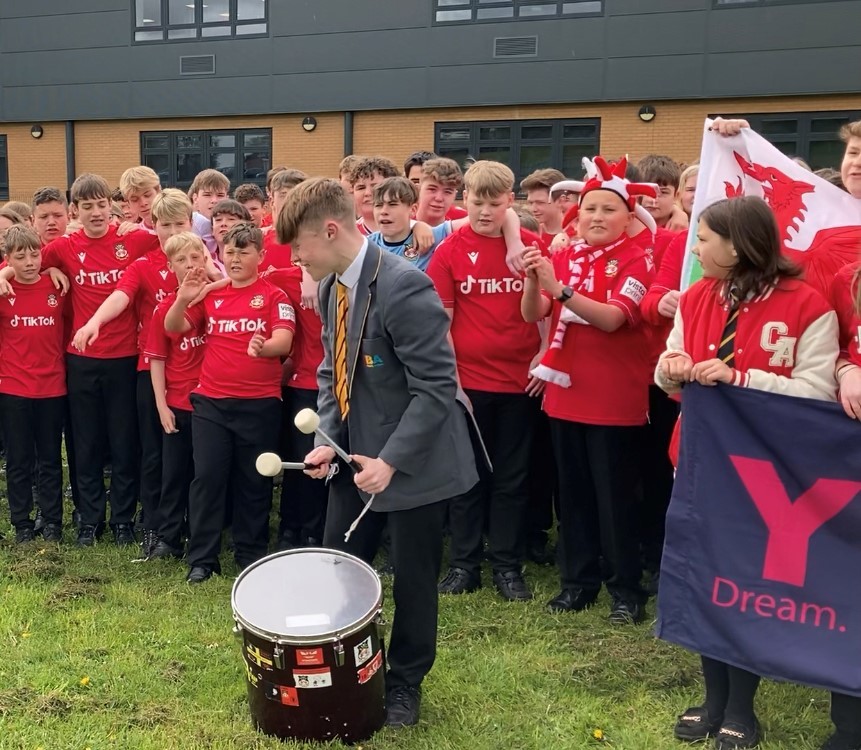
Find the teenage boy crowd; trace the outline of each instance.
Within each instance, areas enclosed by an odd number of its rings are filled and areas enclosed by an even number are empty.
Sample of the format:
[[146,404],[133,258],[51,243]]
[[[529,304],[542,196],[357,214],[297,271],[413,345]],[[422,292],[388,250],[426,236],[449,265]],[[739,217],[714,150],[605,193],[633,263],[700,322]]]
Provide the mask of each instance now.
[[[687,379],[781,390],[733,352],[698,369],[677,333],[685,313],[679,278],[698,169],[656,154],[634,163],[596,161],[585,181],[572,182],[556,169],[538,169],[516,185],[512,171],[500,162],[477,161],[463,174],[455,161],[418,151],[400,168],[385,157],[348,156],[340,165],[339,181],[352,198],[357,229],[373,244],[426,272],[449,318],[459,387],[474,419],[480,481],[448,506],[449,566],[438,586],[442,594],[468,594],[481,587],[485,562],[500,597],[519,601],[532,599],[523,561],[559,565],[560,591],[547,605],[553,611],[580,611],[594,604],[603,584],[611,595],[610,621],[622,625],[643,621],[648,594],[657,590],[665,519],[674,477],[669,448],[678,419],[677,385]],[[115,191],[98,175],[82,174],[68,194],[49,186],[35,192],[31,206],[16,202],[0,209],[0,236],[6,265],[0,273],[0,418],[6,453],[9,508],[17,542],[63,539],[62,440],[68,457],[78,546],[91,547],[109,526],[117,545],[141,544],[141,560],[188,557],[188,582],[200,583],[218,572],[224,531],[240,569],[268,553],[272,483],[253,468],[257,454],[271,450],[294,462],[313,450],[313,439],[293,429],[293,415],[318,403],[317,370],[324,358],[316,283],[295,260],[279,218],[291,192],[307,178],[299,169],[273,168],[264,191],[252,184],[231,189],[227,177],[211,168],[197,175],[187,193],[161,186],[154,170],[138,165],[125,170]],[[853,265],[815,295],[843,324],[829,329],[834,355],[823,398],[840,399],[849,415],[861,417],[861,375]],[[298,471],[282,476],[278,549],[322,544],[327,486]],[[861,122],[845,127],[844,188],[861,200]],[[706,267],[720,241],[718,229],[699,226],[697,246]],[[555,517],[560,525],[555,557],[546,548]],[[744,121],[720,121],[721,133],[735,133]],[[721,296],[724,318],[736,309]],[[741,250],[726,246],[730,266]],[[790,359],[779,377],[793,378]]]

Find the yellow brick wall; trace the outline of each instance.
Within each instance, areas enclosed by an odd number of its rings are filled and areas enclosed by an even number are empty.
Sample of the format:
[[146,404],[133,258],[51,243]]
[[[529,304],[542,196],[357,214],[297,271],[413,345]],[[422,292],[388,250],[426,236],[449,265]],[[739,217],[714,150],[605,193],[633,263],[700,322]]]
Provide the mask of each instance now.
[[[633,161],[648,153],[664,153],[686,163],[698,157],[703,119],[710,113],[738,113],[861,110],[861,95],[835,96],[778,97],[763,99],[730,99],[711,101],[670,101],[654,103],[658,116],[650,123],[643,123],[636,117],[641,102],[557,105],[508,106],[365,112],[354,114],[354,153],[385,155],[400,165],[413,150],[434,148],[434,122],[443,121],[580,117],[601,118],[601,152],[612,158],[627,153]],[[344,118],[342,113],[315,114],[318,126],[311,134],[301,128],[302,115],[291,115],[76,122],[76,164],[78,173],[89,171],[103,175],[114,186],[125,168],[139,163],[141,131],[270,127],[273,131],[273,164],[299,168],[312,175],[335,175],[343,152]],[[30,136],[30,124],[0,124],[0,133],[8,136],[10,198],[28,200],[35,188],[48,184],[66,187],[64,124],[42,123],[46,134],[37,141]]]

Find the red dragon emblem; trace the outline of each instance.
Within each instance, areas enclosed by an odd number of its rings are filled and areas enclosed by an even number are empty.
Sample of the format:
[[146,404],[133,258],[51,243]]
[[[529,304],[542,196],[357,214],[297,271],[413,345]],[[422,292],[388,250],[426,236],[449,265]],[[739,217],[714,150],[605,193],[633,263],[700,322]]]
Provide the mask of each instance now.
[[[790,230],[797,232],[807,217],[808,207],[804,198],[815,191],[815,185],[807,182],[794,179],[775,168],[750,162],[735,151],[734,156],[744,175],[760,183],[764,198],[774,213],[780,230],[781,243],[787,255],[804,267],[808,281],[822,291],[827,291],[836,272],[846,264],[857,260],[861,249],[861,226],[830,227],[819,230],[807,248],[790,249],[788,245],[792,238]],[[733,198],[744,194],[743,178],[739,176],[737,185],[724,181],[726,198]]]

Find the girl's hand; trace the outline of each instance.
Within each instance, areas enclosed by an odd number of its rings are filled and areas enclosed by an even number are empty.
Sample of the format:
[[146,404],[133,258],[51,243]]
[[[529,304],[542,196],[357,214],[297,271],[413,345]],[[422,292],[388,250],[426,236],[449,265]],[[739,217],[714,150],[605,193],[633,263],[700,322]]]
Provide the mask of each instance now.
[[674,318],[677,310],[681,292],[677,290],[671,290],[664,295],[659,302],[657,309],[660,315],[669,318]]
[[861,419],[861,367],[854,366],[852,367],[847,367],[841,374],[839,381],[839,395],[841,404],[849,417],[855,419]]
[[727,365],[719,359],[710,359],[698,363],[694,365],[691,371],[691,380],[699,383],[703,385],[713,386],[720,382],[730,384],[733,379],[733,370]]
[[661,371],[664,378],[670,382],[680,384],[690,382],[693,363],[690,357],[685,354],[675,354],[670,356],[662,358],[660,362]]

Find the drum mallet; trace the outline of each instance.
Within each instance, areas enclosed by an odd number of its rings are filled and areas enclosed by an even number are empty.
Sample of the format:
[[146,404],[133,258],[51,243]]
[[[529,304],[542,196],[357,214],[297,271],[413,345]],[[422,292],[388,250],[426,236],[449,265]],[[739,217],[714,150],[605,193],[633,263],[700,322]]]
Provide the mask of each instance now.
[[310,408],[306,408],[297,413],[294,419],[294,424],[299,431],[305,434],[315,434],[327,445],[332,448],[339,457],[356,473],[360,472],[364,469],[358,462],[353,459],[330,437],[320,428],[320,419],[318,414]]
[[316,468],[314,464],[299,462],[284,462],[277,453],[267,452],[259,455],[256,460],[256,469],[259,474],[269,477],[275,477],[283,470],[304,470]]

